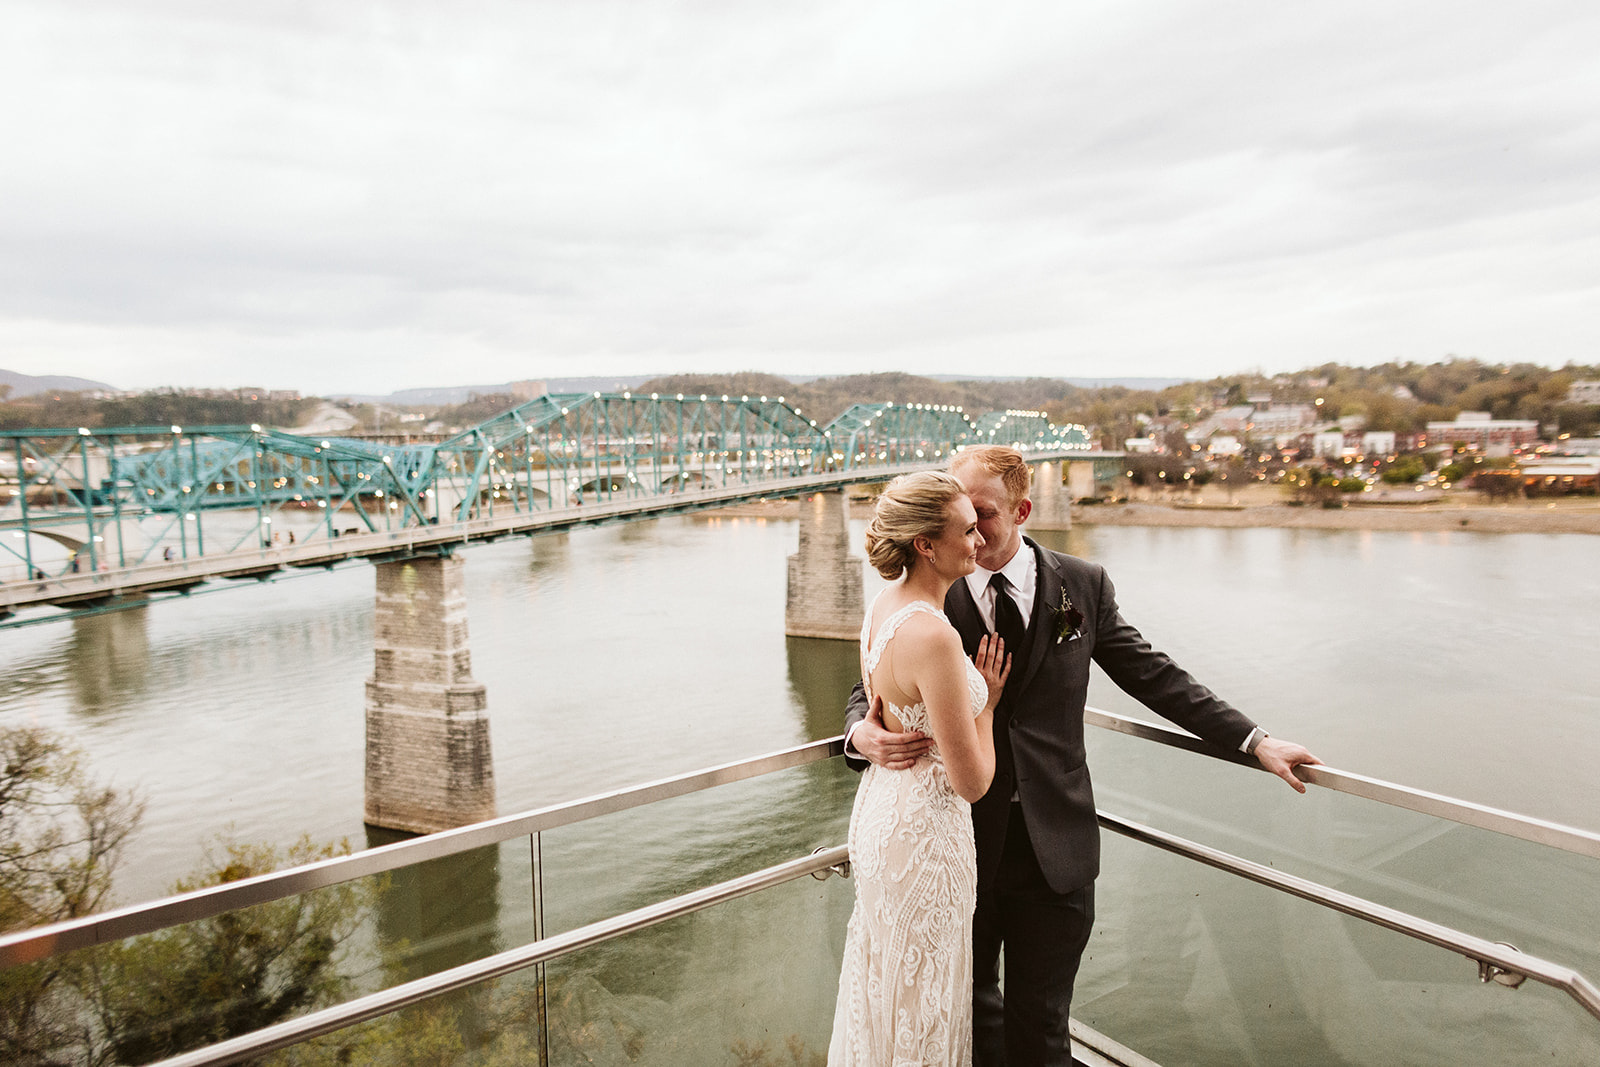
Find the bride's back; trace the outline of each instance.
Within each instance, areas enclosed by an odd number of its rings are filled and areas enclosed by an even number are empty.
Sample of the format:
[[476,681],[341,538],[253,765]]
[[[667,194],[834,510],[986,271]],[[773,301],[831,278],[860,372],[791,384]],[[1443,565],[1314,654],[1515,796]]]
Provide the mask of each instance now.
[[885,725],[893,731],[915,730],[929,732],[923,689],[928,682],[929,668],[941,658],[949,658],[949,644],[960,639],[940,611],[928,602],[904,595],[893,596],[887,591],[873,606],[862,640],[863,676],[870,694],[882,696]]

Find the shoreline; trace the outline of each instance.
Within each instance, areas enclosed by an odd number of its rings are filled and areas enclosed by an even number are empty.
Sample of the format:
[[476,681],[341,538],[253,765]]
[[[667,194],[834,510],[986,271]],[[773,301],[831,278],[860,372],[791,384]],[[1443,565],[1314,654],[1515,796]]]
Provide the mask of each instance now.
[[[1327,529],[1388,531],[1600,534],[1600,503],[1578,503],[1568,499],[1556,503],[1542,502],[1491,503],[1472,501],[1431,502],[1409,505],[1372,503],[1329,509],[1313,506],[1293,506],[1281,501],[1232,504],[1162,503],[1145,501],[1071,506],[1073,526],[1116,526]],[[798,518],[799,501],[785,500],[732,506],[702,513],[709,517]],[[848,508],[851,519],[870,518],[872,505],[854,500]]]
[[1334,509],[1309,506],[1295,507],[1282,503],[1247,506],[1237,509],[1132,502],[1072,507],[1073,525],[1247,528],[1284,528],[1395,531],[1438,531],[1461,530],[1492,533],[1567,533],[1600,534],[1600,505],[1584,506],[1535,504],[1426,504],[1410,506],[1357,505]]

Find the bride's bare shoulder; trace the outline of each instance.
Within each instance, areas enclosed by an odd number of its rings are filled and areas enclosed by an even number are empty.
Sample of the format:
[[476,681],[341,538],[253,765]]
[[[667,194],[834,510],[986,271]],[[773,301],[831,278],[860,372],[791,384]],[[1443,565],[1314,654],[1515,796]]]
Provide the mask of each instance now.
[[960,636],[950,623],[941,616],[925,611],[917,611],[908,616],[900,625],[897,631],[897,639],[918,649],[937,654],[945,654],[952,650],[960,654],[962,646]]

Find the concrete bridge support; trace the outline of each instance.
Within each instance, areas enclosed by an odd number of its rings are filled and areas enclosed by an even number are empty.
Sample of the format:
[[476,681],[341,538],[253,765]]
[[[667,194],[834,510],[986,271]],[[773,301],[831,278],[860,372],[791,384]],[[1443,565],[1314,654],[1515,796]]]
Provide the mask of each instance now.
[[366,758],[364,819],[369,825],[418,833],[428,833],[494,817],[496,809],[485,687],[472,680],[463,576],[464,561],[455,556],[443,556],[377,564],[374,673],[366,685]]
[[1099,495],[1099,489],[1096,478],[1096,459],[1081,459],[1074,461],[1061,461],[1067,466],[1067,476],[1066,480],[1071,500],[1078,500]]
[[801,500],[798,553],[788,557],[788,581],[785,623],[788,636],[858,641],[864,612],[862,558],[851,555],[844,492],[821,492]]
[[1064,530],[1072,528],[1070,507],[1073,496],[1064,482],[1065,471],[1061,468],[1066,465],[1066,461],[1044,461],[1033,465],[1033,480],[1031,494],[1033,510],[1027,522],[1029,528],[1044,530]]

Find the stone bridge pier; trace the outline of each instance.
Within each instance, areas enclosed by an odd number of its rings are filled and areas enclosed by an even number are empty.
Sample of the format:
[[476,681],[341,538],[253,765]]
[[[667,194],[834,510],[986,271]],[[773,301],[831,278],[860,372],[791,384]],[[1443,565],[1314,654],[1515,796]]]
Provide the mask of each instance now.
[[851,554],[844,492],[819,492],[801,500],[798,553],[789,556],[785,625],[788,636],[858,641],[864,612],[862,558]]
[[1033,509],[1026,524],[1029,528],[1043,530],[1065,530],[1071,528],[1071,514],[1070,507],[1073,497],[1068,487],[1064,483],[1066,461],[1044,461],[1033,464],[1033,478],[1031,492]]
[[1044,461],[1034,464],[1032,496],[1034,509],[1027,524],[1033,528],[1049,530],[1065,530],[1071,528],[1071,505],[1073,501],[1095,495],[1096,489],[1094,459],[1080,459],[1075,461],[1063,460]]
[[365,822],[374,826],[425,834],[491,818],[497,814],[485,686],[472,680],[462,558],[448,555],[380,563],[376,567],[376,609],[374,627],[374,672],[366,685]]

